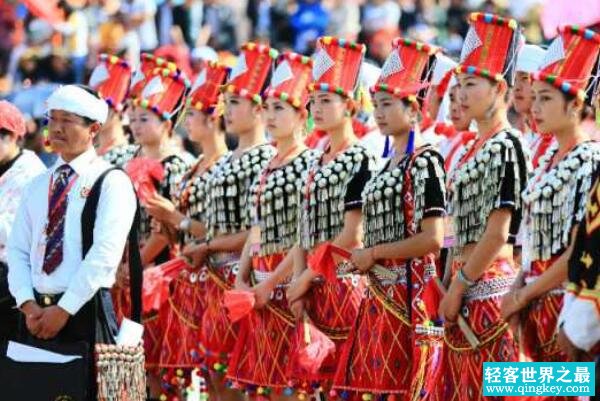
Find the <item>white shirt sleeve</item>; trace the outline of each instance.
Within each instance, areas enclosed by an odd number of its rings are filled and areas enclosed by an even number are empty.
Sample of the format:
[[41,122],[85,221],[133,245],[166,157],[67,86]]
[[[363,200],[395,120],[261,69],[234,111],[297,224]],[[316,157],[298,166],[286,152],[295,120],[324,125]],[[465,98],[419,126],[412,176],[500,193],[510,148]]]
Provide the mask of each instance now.
[[70,282],[67,290],[61,298],[58,305],[73,316],[85,303],[89,301],[100,288],[114,284],[117,268],[120,263],[134,217],[137,203],[133,187],[128,177],[122,171],[113,171],[106,176],[102,185],[93,233],[93,243],[77,272]]
[[[16,301],[17,306],[19,307],[29,300],[34,300],[33,287],[31,275],[31,266],[30,257],[32,238],[32,220],[29,211],[27,201],[22,201],[17,211],[8,241],[8,247],[7,257],[9,269],[8,270],[8,278],[9,290]],[[31,186],[24,191],[23,199],[28,199],[28,194],[31,188]]]
[[7,213],[0,215],[0,249],[2,249],[5,245],[7,243],[8,237],[12,227],[14,215],[8,215]]
[[569,302],[568,307],[565,311],[565,313],[561,313],[563,321],[563,329],[566,335],[575,346],[580,349],[589,352],[600,340],[600,299],[597,293],[595,297],[592,296],[584,298],[580,296],[576,297]]

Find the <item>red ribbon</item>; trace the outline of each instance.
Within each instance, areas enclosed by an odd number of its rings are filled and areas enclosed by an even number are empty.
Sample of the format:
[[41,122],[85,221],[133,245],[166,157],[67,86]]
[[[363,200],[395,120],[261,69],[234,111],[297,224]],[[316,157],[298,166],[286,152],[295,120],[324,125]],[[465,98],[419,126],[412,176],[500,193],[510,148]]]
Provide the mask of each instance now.
[[312,253],[308,255],[307,260],[308,267],[315,272],[323,276],[328,282],[335,282],[337,279],[337,263],[334,257],[335,255],[344,259],[348,259],[352,256],[350,252],[334,245],[330,242],[325,242],[318,246]]

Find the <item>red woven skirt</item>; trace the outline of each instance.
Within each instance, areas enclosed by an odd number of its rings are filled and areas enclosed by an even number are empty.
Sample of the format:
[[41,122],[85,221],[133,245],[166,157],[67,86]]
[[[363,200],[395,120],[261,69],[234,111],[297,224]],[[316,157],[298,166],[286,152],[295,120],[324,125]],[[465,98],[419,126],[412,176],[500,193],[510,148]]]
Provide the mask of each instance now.
[[205,266],[199,269],[193,268],[185,268],[170,284],[170,295],[162,307],[159,314],[160,325],[164,331],[160,355],[159,366],[167,368],[194,368],[200,363],[200,359],[204,353],[199,347],[199,335],[200,325],[206,305],[206,284],[209,277]]
[[[297,364],[291,363],[288,369],[288,376],[295,386],[303,388],[307,386],[317,387],[321,384],[331,383],[334,377],[339,360],[341,347],[347,339],[358,315],[358,311],[366,288],[366,283],[364,277],[353,274],[344,274],[348,267],[343,263],[338,266],[338,276],[335,282],[330,282],[319,278],[313,284],[305,299],[307,314],[316,327],[334,341],[336,345],[336,352],[325,359],[320,369],[315,375],[301,369]],[[296,349],[304,345],[304,339],[297,329],[292,340],[292,355]]]
[[233,288],[238,269],[239,254],[230,253],[219,253],[211,255],[207,266],[208,278],[206,282],[205,296],[206,302],[200,330],[200,343],[205,352],[205,361],[208,369],[213,371],[224,372],[237,340],[238,324],[232,324],[227,315],[227,311],[223,304],[224,291]]
[[[481,344],[477,350],[473,351],[457,324],[446,328],[447,361],[450,377],[451,394],[448,400],[453,401],[502,400],[504,397],[486,397],[482,395],[483,362],[518,362],[518,348],[512,333],[505,322],[500,318],[500,310],[501,298],[510,290],[516,275],[512,262],[502,260],[494,262],[474,285],[465,292],[462,314]],[[459,262],[454,262],[452,267],[454,275],[464,264]]]
[[[369,286],[366,297],[362,301],[358,315],[347,342],[342,347],[340,359],[334,381],[334,389],[345,400],[362,400],[364,394],[393,395],[398,399],[412,399],[411,395],[417,391],[421,400],[443,399],[430,396],[424,397],[428,390],[437,394],[442,392],[433,391],[434,387],[441,387],[443,328],[430,326],[428,330],[420,324],[418,334],[410,319],[407,289],[406,262],[386,261],[382,263],[387,269],[387,275],[373,270],[368,274]],[[435,265],[432,261],[430,268],[435,272]],[[417,283],[418,277],[411,278]],[[430,384],[427,390],[421,391]]]
[[[567,356],[561,352],[557,342],[557,329],[558,317],[562,308],[564,293],[564,289],[560,288],[552,291],[533,301],[523,312],[520,319],[521,329],[521,340],[522,350],[527,361],[540,362],[560,362],[568,360]],[[533,281],[547,270],[557,258],[554,258],[550,261],[544,262],[536,261],[532,263],[531,271],[525,274],[525,280],[528,284]],[[576,399],[575,397],[538,396],[540,397],[522,397],[523,401],[564,401]]]
[[[291,340],[295,331],[295,320],[288,307],[286,296],[286,285],[278,285],[271,295],[271,300],[264,308],[254,311],[249,317],[250,323],[240,327],[238,339],[229,364],[228,373],[228,378],[234,381],[242,388],[248,389],[248,384],[279,392],[289,384],[286,374],[289,360]],[[284,258],[283,253],[264,257],[256,257],[252,259],[254,284],[265,280]]]

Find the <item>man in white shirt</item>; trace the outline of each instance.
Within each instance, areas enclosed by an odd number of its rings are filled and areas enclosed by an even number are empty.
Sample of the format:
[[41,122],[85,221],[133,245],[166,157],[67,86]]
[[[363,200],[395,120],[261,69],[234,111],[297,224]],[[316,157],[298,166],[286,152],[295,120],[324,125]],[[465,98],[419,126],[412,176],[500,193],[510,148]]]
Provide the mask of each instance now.
[[[95,331],[97,315],[93,300],[110,301],[109,289],[115,281],[116,273],[136,211],[136,197],[130,180],[123,171],[109,171],[102,182],[93,233],[93,244],[83,257],[82,228],[82,211],[93,184],[111,166],[96,155],[92,141],[106,120],[108,112],[107,104],[88,88],[77,85],[67,85],[56,90],[47,100],[49,117],[48,129],[50,144],[60,156],[54,166],[33,180],[25,191],[8,243],[9,288],[23,314],[28,335],[39,339],[63,342],[88,341],[92,346],[96,339]],[[109,311],[104,318],[114,320],[114,311]],[[104,302],[104,316],[107,308]]]

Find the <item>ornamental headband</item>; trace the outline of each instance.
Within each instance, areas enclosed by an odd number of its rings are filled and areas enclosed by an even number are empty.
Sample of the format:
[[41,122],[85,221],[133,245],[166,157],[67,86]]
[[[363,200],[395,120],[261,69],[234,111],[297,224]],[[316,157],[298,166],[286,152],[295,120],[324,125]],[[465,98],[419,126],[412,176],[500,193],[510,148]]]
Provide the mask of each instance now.
[[381,75],[376,85],[371,88],[371,92],[386,92],[398,98],[405,98],[412,102],[416,101],[420,91],[428,87],[430,83],[431,73],[437,60],[435,56],[441,49],[431,45],[406,38],[396,38],[392,43],[393,49],[383,65]]
[[83,89],[74,85],[66,85],[60,87],[53,92],[47,100],[47,111],[60,110],[72,113],[81,117],[85,117],[103,124],[105,123],[108,117],[109,108],[106,102]]
[[456,69],[457,74],[463,73],[475,75],[496,81],[506,81],[510,87],[514,82],[514,69],[516,61],[520,35],[518,22],[513,19],[500,17],[489,13],[471,13],[469,19],[470,28],[464,41],[461,53],[459,65]]
[[128,95],[132,72],[130,65],[125,61],[113,55],[101,54],[98,58],[98,64],[94,69],[91,75],[88,83],[90,87],[98,92],[99,96],[105,100],[109,106],[119,112],[123,110],[125,100]]
[[274,62],[277,58],[279,54],[277,50],[266,45],[251,42],[243,44],[235,65],[232,69],[227,83],[221,88],[229,92],[251,100],[258,104],[262,104],[262,98],[261,94],[266,83]]
[[163,120],[168,120],[178,115],[186,103],[186,99],[187,93],[191,85],[186,76],[179,70],[172,70],[164,68],[156,68],[148,77],[141,91],[139,98],[134,100],[134,105],[150,110]]
[[317,91],[317,90],[335,93],[344,97],[353,98],[359,83],[359,76],[366,48],[363,44],[339,38],[326,36],[318,38],[317,45],[317,50],[313,56],[312,81],[309,86],[309,91]]
[[597,79],[598,60],[600,51],[600,34],[588,29],[584,29],[576,25],[560,27],[558,35],[547,49],[540,65],[539,71],[533,74],[533,79],[546,82],[565,93],[575,96],[582,100],[586,100],[586,92],[589,88],[593,88]]
[[272,75],[270,85],[264,92],[264,97],[276,97],[296,108],[304,107],[308,101],[308,85],[311,79],[312,65],[312,61],[309,57],[300,55],[292,52],[285,52],[279,58],[278,63]]

